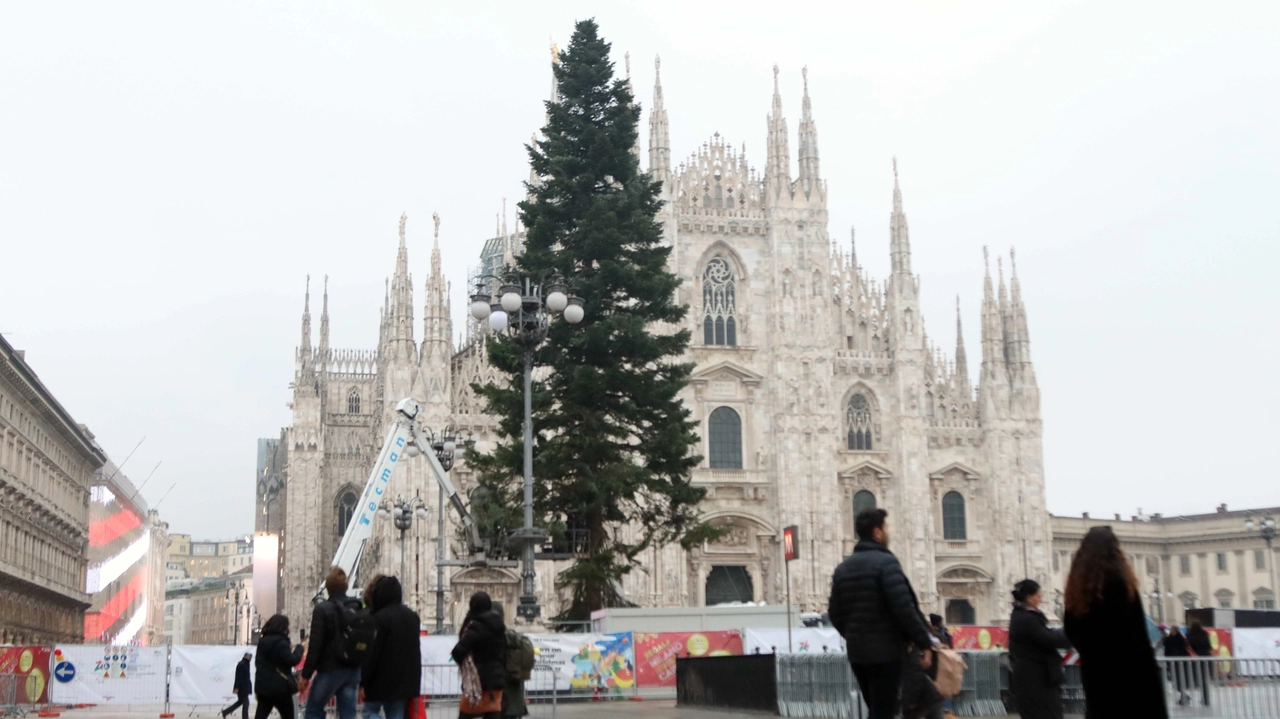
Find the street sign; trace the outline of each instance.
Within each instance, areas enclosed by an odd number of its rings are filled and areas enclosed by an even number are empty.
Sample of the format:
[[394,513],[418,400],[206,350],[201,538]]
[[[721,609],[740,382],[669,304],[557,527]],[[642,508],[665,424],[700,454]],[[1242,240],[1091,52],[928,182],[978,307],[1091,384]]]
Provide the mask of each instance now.
[[788,562],[799,558],[798,526],[793,525],[784,528],[783,533],[784,560]]
[[57,680],[62,683],[67,683],[71,681],[75,678],[76,672],[74,665],[70,662],[66,661],[62,661],[57,664],[54,670],[54,675]]

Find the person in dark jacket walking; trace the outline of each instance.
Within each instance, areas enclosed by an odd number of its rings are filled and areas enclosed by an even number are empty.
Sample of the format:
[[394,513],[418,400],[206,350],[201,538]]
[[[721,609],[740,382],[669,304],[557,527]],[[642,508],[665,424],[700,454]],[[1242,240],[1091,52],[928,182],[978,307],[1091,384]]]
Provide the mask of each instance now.
[[252,653],[245,653],[236,668],[233,691],[237,696],[237,701],[222,711],[221,715],[224,719],[238,708],[242,709],[242,719],[248,719],[249,705],[249,699],[252,693],[252,684],[250,674],[250,662],[252,658]]
[[1065,628],[1068,638],[1079,653],[1086,701],[1086,715],[1091,719],[1123,718],[1168,719],[1163,680],[1156,662],[1134,572],[1110,526],[1096,526],[1086,534],[1072,562],[1065,590]]
[[[1186,633],[1186,637],[1189,650],[1197,657],[1209,658],[1214,655],[1210,636],[1198,620],[1191,620]],[[1195,682],[1201,687],[1203,696],[1203,706],[1210,707],[1210,690],[1209,685],[1213,675],[1213,666],[1211,662],[1196,662],[1191,671]]]
[[474,662],[483,694],[481,706],[493,708],[480,712],[467,712],[460,709],[459,717],[482,717],[486,719],[501,719],[502,695],[505,683],[506,628],[502,618],[493,610],[491,598],[484,592],[477,592],[470,597],[468,612],[462,624],[459,639],[451,654],[456,664],[461,667],[468,658]]
[[372,580],[366,593],[371,598],[369,604],[376,627],[376,635],[368,658],[362,669],[360,684],[363,697],[363,719],[373,719],[381,714],[387,719],[404,719],[407,703],[420,694],[421,679],[420,618],[414,611],[402,603],[402,586],[396,577],[380,576]]
[[1060,649],[1069,649],[1071,645],[1062,629],[1049,629],[1047,618],[1039,608],[1042,601],[1041,586],[1033,580],[1025,579],[1015,585],[1013,593],[1014,603],[1009,626],[1009,656],[1011,663],[1011,687],[1019,714],[1022,719],[1062,719],[1064,711],[1061,687],[1064,679]]
[[870,710],[869,719],[892,719],[898,712],[902,680],[903,662],[907,660],[909,644],[918,649],[927,649],[939,642],[929,631],[919,608],[916,596],[898,561],[888,548],[890,534],[885,509],[872,509],[861,512],[856,518],[855,529],[859,539],[853,553],[834,570],[828,611],[833,625],[846,640],[848,657],[863,697]]
[[325,708],[329,700],[336,697],[338,719],[355,719],[360,681],[360,666],[346,666],[341,659],[341,604],[359,604],[359,599],[347,597],[348,581],[345,571],[337,566],[330,570],[325,582],[328,598],[313,609],[306,660],[301,673],[300,690],[310,690],[307,696],[305,711],[305,719],[325,719]]
[[303,656],[303,647],[299,643],[290,651],[289,630],[289,619],[284,615],[278,614],[271,617],[263,626],[255,657],[256,675],[255,679],[257,703],[255,719],[268,719],[273,708],[279,712],[281,719],[294,719],[294,695],[297,690],[292,678],[293,667],[301,661]]
[[[1162,641],[1165,656],[1172,658],[1190,658],[1190,651],[1187,639],[1182,633],[1177,625],[1173,625]],[[1189,672],[1192,666],[1188,663],[1173,662],[1167,666],[1167,671],[1179,694],[1178,705],[1183,706],[1189,702],[1189,696],[1185,690],[1190,683]]]

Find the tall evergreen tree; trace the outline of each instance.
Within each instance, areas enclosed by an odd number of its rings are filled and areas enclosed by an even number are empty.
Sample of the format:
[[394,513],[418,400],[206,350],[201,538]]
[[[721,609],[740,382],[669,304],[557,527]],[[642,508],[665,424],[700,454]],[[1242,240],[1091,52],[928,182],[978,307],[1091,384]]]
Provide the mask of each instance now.
[[[530,198],[518,206],[528,235],[518,266],[523,273],[557,272],[571,280],[575,293],[585,298],[585,319],[577,326],[554,320],[537,364],[551,370],[534,388],[535,521],[556,533],[566,523],[586,530],[587,555],[557,577],[558,585],[572,589],[572,604],[556,618],[585,621],[593,610],[627,603],[617,592],[621,578],[635,568],[638,555],[648,547],[679,541],[685,548],[717,533],[699,519],[697,508],[706,491],[691,484],[690,472],[701,459],[690,450],[697,443],[696,424],[677,395],[687,384],[693,365],[682,360],[690,338],[688,330],[673,331],[688,310],[674,301],[679,279],[666,268],[670,248],[661,243],[659,184],[652,181],[633,153],[640,114],[627,81],[615,79],[609,49],[593,20],[578,21],[570,44],[553,68],[561,96],[547,103],[548,120],[541,143],[527,148],[538,183],[528,186]],[[522,455],[522,364],[520,348],[506,336],[490,339],[490,361],[510,378],[506,386],[476,386],[491,412],[500,416],[500,447],[489,456],[470,456],[479,473],[490,531],[520,526]]]

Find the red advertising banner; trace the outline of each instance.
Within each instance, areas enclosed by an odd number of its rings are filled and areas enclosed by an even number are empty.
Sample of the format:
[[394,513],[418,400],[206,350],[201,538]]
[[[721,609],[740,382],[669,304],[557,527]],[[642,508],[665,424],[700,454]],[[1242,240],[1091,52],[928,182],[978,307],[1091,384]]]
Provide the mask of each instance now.
[[959,650],[1003,650],[1008,648],[1008,629],[1003,627],[989,626],[952,626],[947,628],[952,637],[954,649]]
[[741,655],[743,651],[742,636],[736,631],[634,633],[638,684],[643,687],[676,686],[676,656],[710,656]]
[[16,704],[43,704],[48,702],[48,693],[50,654],[50,647],[18,647],[0,647],[0,674],[16,674],[20,676],[17,687]]
[[1213,656],[1224,657],[1229,657],[1234,656],[1234,649],[1231,630],[1219,628],[1205,628],[1209,635]]

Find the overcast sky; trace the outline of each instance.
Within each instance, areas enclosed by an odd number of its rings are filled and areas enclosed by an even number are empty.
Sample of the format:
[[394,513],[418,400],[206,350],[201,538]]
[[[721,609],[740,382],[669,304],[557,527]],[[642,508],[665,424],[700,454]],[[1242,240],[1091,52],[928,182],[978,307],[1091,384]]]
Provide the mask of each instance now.
[[429,264],[431,213],[440,213],[443,253],[458,323],[464,309],[464,278],[506,197],[511,214],[528,172],[522,145],[539,126],[549,88],[549,42],[567,43],[575,19],[595,15],[619,65],[629,50],[637,95],[646,108],[652,97],[653,57],[660,53],[674,158],[685,158],[715,132],[747,148],[750,164],[762,170],[774,62],[779,66],[794,163],[803,66],[807,65],[834,238],[844,244],[856,225],[860,261],[874,277],[887,275],[892,155],[897,155],[929,333],[942,347],[954,347],[954,296],[961,295],[969,358],[976,376],[983,244],[1000,253],[1015,245],[1043,404],[1048,507],[1056,513],[1204,512],[1223,502],[1239,507],[1280,504],[1272,455],[1280,422],[1280,391],[1271,375],[1280,352],[1280,212],[1280,3],[1219,3],[814,3],[318,3],[5,3],[0,9],[0,333],[21,350],[52,392],[119,462],[145,436],[125,471],[138,482],[163,461],[143,493],[153,504],[176,482],[160,509],[173,530],[211,539],[251,531],[256,442],[286,426],[305,277],[329,275],[333,346],[374,348],[384,279],[394,268],[397,220],[406,211],[418,313]]

